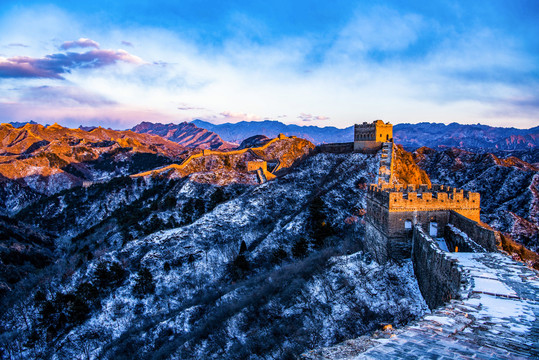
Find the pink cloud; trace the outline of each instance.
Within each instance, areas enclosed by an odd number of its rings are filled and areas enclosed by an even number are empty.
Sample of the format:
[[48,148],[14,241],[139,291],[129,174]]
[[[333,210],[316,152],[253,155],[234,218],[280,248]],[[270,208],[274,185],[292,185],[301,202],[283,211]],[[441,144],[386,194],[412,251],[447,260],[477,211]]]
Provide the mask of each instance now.
[[320,115],[316,116],[311,114],[305,113],[300,113],[300,115],[296,118],[298,118],[305,122],[316,121],[325,121],[330,119],[329,117]]
[[75,41],[67,41],[63,43],[60,47],[62,49],[67,50],[74,47],[79,47],[83,48],[92,47],[99,49],[100,47],[99,43],[96,42],[90,39],[85,38],[81,38]]
[[221,116],[225,117],[226,120],[233,121],[260,121],[262,118],[259,116],[252,114],[250,114],[238,112],[225,111],[220,113]]

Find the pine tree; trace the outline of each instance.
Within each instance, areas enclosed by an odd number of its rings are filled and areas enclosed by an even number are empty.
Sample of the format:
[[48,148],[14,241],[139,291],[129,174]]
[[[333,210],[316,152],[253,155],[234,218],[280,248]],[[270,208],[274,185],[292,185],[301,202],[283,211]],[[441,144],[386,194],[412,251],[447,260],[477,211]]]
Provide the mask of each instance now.
[[140,296],[147,294],[153,294],[155,291],[155,285],[154,281],[153,276],[150,271],[147,267],[142,267],[139,271],[137,275],[137,279],[133,289],[136,294]]
[[272,263],[279,264],[281,263],[283,259],[287,258],[288,256],[287,252],[284,250],[282,246],[277,247],[279,248],[273,250],[271,258]]
[[306,256],[308,249],[308,245],[306,239],[302,237],[297,242],[296,241],[292,247],[292,255],[296,258],[302,258]]
[[326,216],[323,211],[325,205],[322,199],[317,195],[309,205],[309,222],[308,220],[309,231],[312,241],[313,248],[318,249],[322,248],[325,244],[326,238],[330,236],[334,233],[334,230],[329,223]]
[[105,288],[109,286],[110,282],[110,273],[109,271],[107,262],[102,261],[98,263],[94,274],[95,278],[95,283],[98,287],[103,288]]
[[240,247],[239,254],[242,254],[247,251],[247,246],[244,240],[242,240]]

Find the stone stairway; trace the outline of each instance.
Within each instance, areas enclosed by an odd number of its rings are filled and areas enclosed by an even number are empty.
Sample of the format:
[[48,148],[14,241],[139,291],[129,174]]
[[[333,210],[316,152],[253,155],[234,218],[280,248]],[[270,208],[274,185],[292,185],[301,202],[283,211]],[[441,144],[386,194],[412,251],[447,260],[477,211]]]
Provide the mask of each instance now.
[[256,170],[256,173],[260,184],[263,184],[267,182],[267,179],[265,175],[263,170],[259,168],[259,169]]
[[507,256],[499,253],[448,253],[447,255],[456,260],[466,280],[461,293],[461,300],[454,300],[416,322],[401,329],[375,332],[372,336],[364,336],[333,347],[316,350],[303,355],[303,359],[343,359],[520,359],[539,359],[539,278],[537,273]]
[[388,184],[392,182],[392,169],[393,143],[391,142],[384,142],[380,151],[379,152],[379,156],[380,162],[378,178],[378,183],[388,183]]

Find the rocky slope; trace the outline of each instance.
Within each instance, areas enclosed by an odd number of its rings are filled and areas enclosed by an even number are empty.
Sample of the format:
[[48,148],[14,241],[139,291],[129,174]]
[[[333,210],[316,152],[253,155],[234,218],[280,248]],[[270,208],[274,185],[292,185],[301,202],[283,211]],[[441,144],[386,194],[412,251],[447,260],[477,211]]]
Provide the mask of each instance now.
[[270,141],[270,140],[271,139],[264,135],[254,135],[242,141],[238,149],[242,149],[252,147],[259,147]]
[[0,217],[0,300],[13,291],[20,282],[24,280],[23,286],[25,291],[29,291],[34,283],[34,277],[39,270],[44,268],[51,264],[54,260],[54,252],[55,248],[53,237],[46,232],[33,229],[20,221],[4,217]]
[[88,131],[80,129],[68,129],[55,124],[47,127],[39,124],[27,124],[17,129],[9,124],[1,124],[0,129],[0,179],[2,198],[0,202],[0,214],[12,214],[43,195],[48,195],[83,184],[85,182],[103,182],[117,176],[134,173],[181,160],[188,156],[188,151],[180,145],[157,136],[135,133],[131,131],[117,131],[99,128]]
[[504,232],[510,233],[514,239],[537,251],[539,250],[539,169],[515,157],[510,157],[502,159],[488,153],[478,154],[456,148],[440,151],[427,148],[420,148],[414,154],[414,159],[421,168],[426,171],[433,183],[440,183],[458,187],[481,193],[481,219],[495,228]]
[[278,174],[282,173],[308,155],[315,147],[312,143],[306,140],[294,137],[288,138],[278,138],[267,141],[261,146],[231,151],[210,151],[196,153],[180,165],[174,164],[146,172],[133,175],[136,176],[163,176],[179,178],[188,176],[193,181],[221,186],[233,183],[250,184],[258,184],[259,180],[255,171],[249,170],[247,164],[251,161],[266,161],[268,169]]
[[361,154],[316,154],[295,165],[283,176],[259,186],[235,185],[220,187],[189,180],[163,177],[121,178],[123,183],[95,184],[87,188],[76,188],[51,196],[19,214],[20,218],[57,235],[60,258],[54,275],[5,311],[0,322],[0,348],[29,357],[72,358],[81,354],[104,359],[132,358],[135,352],[140,359],[161,358],[228,358],[232,359],[291,358],[309,349],[333,344],[378,328],[381,323],[401,324],[422,315],[426,310],[409,262],[380,266],[359,252],[364,229],[362,210],[365,206],[365,182],[372,182],[378,169],[376,156]]
[[225,141],[223,141],[219,135],[211,131],[198,127],[193,123],[184,122],[179,124],[164,124],[158,123],[142,122],[131,129],[132,131],[143,134],[157,135],[161,137],[177,143],[185,147],[206,149],[221,150],[229,149],[237,147],[237,144]]
[[416,163],[412,154],[404,150],[400,144],[395,147],[394,170],[394,174],[396,181],[400,183],[405,185],[410,184],[431,184],[429,177],[424,170],[419,167]]

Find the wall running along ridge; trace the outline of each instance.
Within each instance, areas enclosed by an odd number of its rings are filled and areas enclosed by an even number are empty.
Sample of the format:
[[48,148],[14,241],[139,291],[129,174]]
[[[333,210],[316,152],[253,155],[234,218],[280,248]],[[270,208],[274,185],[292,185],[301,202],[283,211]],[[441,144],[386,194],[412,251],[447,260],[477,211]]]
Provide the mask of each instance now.
[[[164,171],[167,171],[171,169],[175,169],[179,170],[183,169],[193,160],[201,157],[213,155],[225,156],[240,155],[248,152],[252,153],[256,157],[260,157],[254,151],[262,151],[268,148],[269,146],[277,141],[287,139],[293,139],[297,137],[293,136],[287,137],[280,133],[278,137],[271,140],[267,143],[260,147],[229,151],[218,151],[205,149],[200,153],[194,154],[190,156],[180,164],[173,164],[160,168],[133,175],[130,176],[135,177],[142,177],[151,175],[155,175]],[[269,180],[276,177],[274,174],[283,167],[280,161],[276,160],[278,164],[273,170],[272,172],[267,171],[267,162],[266,165],[266,170],[263,175]]]

